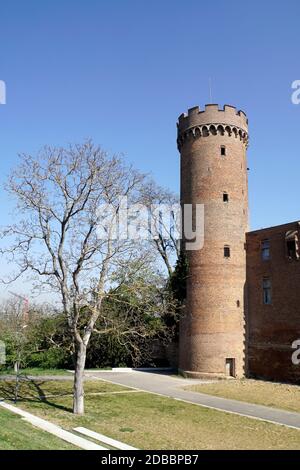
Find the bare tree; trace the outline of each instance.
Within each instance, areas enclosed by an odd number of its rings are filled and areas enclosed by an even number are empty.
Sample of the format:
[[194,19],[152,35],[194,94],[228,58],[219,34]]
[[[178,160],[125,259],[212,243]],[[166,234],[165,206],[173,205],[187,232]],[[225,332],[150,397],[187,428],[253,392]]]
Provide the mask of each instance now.
[[106,316],[102,309],[103,301],[111,284],[110,274],[135,256],[142,256],[142,249],[135,240],[129,240],[124,235],[115,237],[116,219],[120,211],[120,197],[126,196],[129,204],[141,202],[141,190],[146,178],[131,167],[125,165],[118,156],[111,156],[89,141],[81,145],[72,145],[67,148],[45,148],[35,157],[23,153],[20,163],[10,176],[7,186],[9,193],[16,198],[19,217],[16,222],[5,229],[2,236],[9,238],[8,245],[1,251],[9,255],[18,268],[14,276],[3,281],[11,282],[27,272],[33,274],[39,287],[50,289],[59,294],[74,343],[75,357],[74,395],[73,410],[76,414],[84,414],[84,371],[88,344],[97,320]]
[[152,207],[151,214],[151,224],[148,226],[150,242],[163,262],[169,278],[173,272],[173,267],[179,255],[180,247],[178,235],[178,229],[180,224],[179,201],[177,195],[166,189],[158,185],[154,181],[150,181],[143,187],[142,194],[142,201],[148,208]]

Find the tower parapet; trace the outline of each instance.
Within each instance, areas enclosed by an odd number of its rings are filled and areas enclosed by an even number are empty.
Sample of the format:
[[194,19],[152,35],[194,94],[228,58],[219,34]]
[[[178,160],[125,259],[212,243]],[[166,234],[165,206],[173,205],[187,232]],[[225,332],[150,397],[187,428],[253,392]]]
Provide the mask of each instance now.
[[220,109],[217,104],[207,104],[202,112],[198,106],[189,109],[187,114],[183,113],[179,116],[177,125],[178,131],[178,137],[177,142],[179,151],[185,141],[190,138],[206,137],[210,135],[222,135],[226,134],[233,137],[238,138],[248,145],[248,120],[246,114],[242,111],[230,105],[224,105],[223,109]]

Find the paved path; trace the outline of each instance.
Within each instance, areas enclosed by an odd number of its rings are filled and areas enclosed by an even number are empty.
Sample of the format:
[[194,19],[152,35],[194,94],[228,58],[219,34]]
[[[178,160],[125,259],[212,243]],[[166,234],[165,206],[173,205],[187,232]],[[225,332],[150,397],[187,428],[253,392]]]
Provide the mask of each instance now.
[[300,429],[300,413],[286,411],[260,405],[257,405],[239,401],[217,397],[205,394],[184,390],[183,387],[208,382],[203,380],[186,379],[164,374],[137,371],[127,372],[111,372],[107,371],[95,372],[90,372],[86,371],[86,376],[105,380],[114,383],[169,397],[198,405],[265,421]]

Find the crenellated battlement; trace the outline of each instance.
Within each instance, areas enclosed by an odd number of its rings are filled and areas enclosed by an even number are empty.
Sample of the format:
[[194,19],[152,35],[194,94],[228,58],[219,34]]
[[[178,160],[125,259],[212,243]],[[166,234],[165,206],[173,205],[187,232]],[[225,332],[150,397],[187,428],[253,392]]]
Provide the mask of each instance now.
[[239,138],[248,146],[248,120],[246,114],[242,111],[230,105],[225,105],[221,110],[217,104],[205,104],[205,110],[201,111],[198,106],[189,109],[187,114],[183,113],[179,117],[177,125],[178,131],[178,137],[177,141],[179,150],[184,142],[189,138],[206,137],[210,135],[227,135]]
[[198,106],[188,109],[188,113],[183,113],[179,116],[178,121],[178,128],[181,130],[188,127],[199,124],[222,123],[231,124],[242,128],[247,131],[248,129],[248,120],[246,114],[242,111],[233,106],[224,104],[223,109],[220,109],[218,104],[206,104],[204,110],[201,110]]

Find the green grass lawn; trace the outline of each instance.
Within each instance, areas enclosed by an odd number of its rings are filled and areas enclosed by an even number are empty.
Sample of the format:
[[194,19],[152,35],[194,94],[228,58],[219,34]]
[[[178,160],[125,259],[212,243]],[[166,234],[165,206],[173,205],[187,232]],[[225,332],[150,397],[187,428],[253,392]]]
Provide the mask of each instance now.
[[61,440],[50,434],[39,430],[24,421],[18,416],[4,409],[0,409],[0,449],[3,450],[67,450],[78,449],[67,442]]
[[[56,398],[68,396],[72,397],[73,389],[73,381],[46,381],[42,379],[26,380],[28,379],[23,378],[20,383],[18,395],[21,403],[33,401],[47,400],[47,397]],[[87,380],[85,384],[85,394],[105,393],[117,391],[122,391],[131,390],[124,387],[104,382]],[[14,398],[15,382],[6,380],[0,382],[0,398],[8,400]]]
[[286,410],[300,412],[300,386],[294,385],[276,383],[259,380],[245,379],[240,380],[224,380],[209,384],[197,385],[186,388],[190,390],[221,397],[233,399],[250,403],[258,404]]
[[[67,371],[66,369],[52,369],[30,368],[25,368],[20,370],[20,374],[23,375],[41,376],[46,375],[72,375],[72,373]],[[15,375],[14,369],[12,368],[2,368],[4,367],[0,368],[0,375]]]
[[[144,392],[133,392],[123,387],[98,380],[86,382],[86,414],[82,417],[74,416],[71,411],[72,403],[72,384],[67,382],[41,381],[22,382],[21,391],[22,398],[18,406],[39,416],[60,425],[64,428],[70,430],[77,426],[83,426],[142,449],[300,449],[300,431],[295,430],[252,419],[205,408]],[[1,381],[0,386],[0,396],[8,399],[12,392],[12,382]]]

